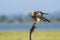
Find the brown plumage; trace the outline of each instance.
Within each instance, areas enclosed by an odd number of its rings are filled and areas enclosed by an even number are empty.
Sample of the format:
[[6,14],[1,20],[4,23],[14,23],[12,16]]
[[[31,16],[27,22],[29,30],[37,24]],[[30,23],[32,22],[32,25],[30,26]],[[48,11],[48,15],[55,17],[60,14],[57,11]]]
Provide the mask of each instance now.
[[37,12],[31,12],[30,15],[35,21],[35,22],[42,21],[47,22],[45,21],[50,22],[49,20],[43,17],[43,14],[47,14],[48,13],[44,13],[40,11],[35,11]]
[[37,25],[37,22],[41,21],[41,20],[45,22],[48,21],[46,22],[51,22],[49,20],[43,17],[43,14],[47,14],[40,11],[34,11],[36,12],[31,12],[30,15],[34,20],[35,22],[30,30],[30,40],[32,40],[32,34],[35,29]]

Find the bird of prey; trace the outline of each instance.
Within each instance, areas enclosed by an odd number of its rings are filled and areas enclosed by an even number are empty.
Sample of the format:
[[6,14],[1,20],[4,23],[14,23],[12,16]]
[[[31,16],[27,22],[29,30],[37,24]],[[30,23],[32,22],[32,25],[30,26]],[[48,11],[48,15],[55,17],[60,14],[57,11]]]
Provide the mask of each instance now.
[[47,22],[45,21],[50,22],[49,20],[43,17],[44,14],[48,14],[46,13],[44,13],[40,11],[34,11],[36,12],[31,12],[30,15],[34,20],[35,22],[30,30],[30,40],[32,40],[32,34],[37,25],[37,22],[42,21]]
[[35,21],[36,22],[42,21],[47,22],[45,21],[50,22],[49,20],[43,17],[43,14],[47,14],[48,13],[44,13],[40,11],[34,11],[36,12],[31,12],[30,15]]

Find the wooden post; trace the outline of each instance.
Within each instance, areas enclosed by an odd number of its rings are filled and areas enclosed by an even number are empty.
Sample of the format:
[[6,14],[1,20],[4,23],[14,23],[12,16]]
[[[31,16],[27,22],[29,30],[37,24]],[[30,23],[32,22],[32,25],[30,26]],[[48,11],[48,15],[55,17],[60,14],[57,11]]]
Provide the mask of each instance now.
[[35,29],[37,25],[37,23],[34,23],[31,29],[30,30],[30,40],[34,39],[33,38],[33,34],[32,34]]

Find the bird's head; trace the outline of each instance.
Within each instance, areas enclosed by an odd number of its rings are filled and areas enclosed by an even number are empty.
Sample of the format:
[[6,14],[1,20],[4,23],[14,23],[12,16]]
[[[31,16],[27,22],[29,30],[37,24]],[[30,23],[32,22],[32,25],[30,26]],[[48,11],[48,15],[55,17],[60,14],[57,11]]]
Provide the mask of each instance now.
[[30,12],[30,16],[34,16],[34,12]]

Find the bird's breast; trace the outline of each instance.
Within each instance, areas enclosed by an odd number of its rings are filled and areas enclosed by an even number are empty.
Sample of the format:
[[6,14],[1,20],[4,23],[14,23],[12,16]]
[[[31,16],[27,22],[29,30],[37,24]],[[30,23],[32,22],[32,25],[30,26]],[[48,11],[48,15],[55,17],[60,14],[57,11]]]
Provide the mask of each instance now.
[[37,18],[37,21],[40,21],[40,18]]

